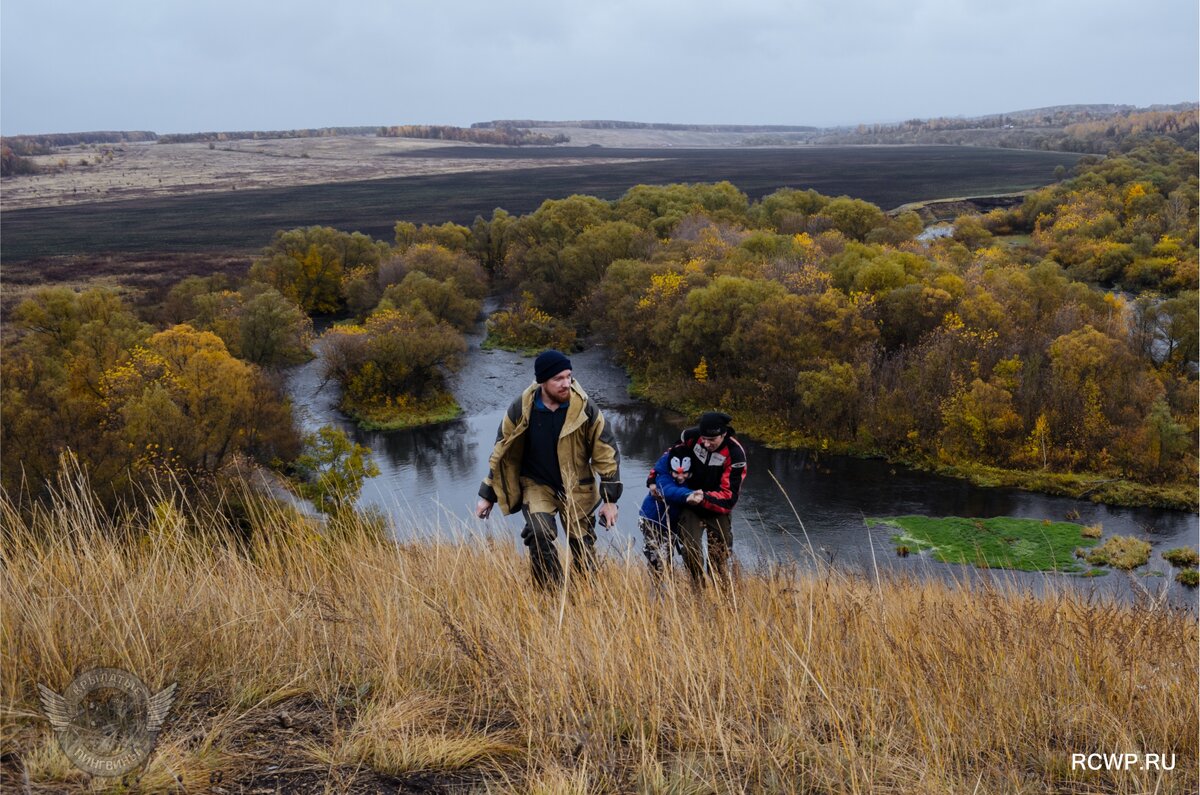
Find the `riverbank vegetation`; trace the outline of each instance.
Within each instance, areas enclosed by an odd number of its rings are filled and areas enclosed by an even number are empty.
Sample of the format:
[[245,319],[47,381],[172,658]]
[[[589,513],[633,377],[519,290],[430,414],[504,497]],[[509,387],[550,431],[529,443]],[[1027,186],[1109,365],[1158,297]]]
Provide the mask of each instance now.
[[958,218],[951,238],[919,242],[920,222],[911,214],[888,215],[865,201],[783,189],[753,204],[731,185],[638,186],[614,203],[581,196],[547,202],[532,215],[504,223],[511,236],[498,277],[534,297],[540,308],[602,335],[628,367],[640,395],[688,413],[717,406],[735,416],[739,429],[771,442],[837,452],[873,454],[987,483],[1021,485],[1111,502],[1196,507],[1197,299],[1196,154],[1165,138],[1128,138],[1125,152],[1083,162],[1072,178],[1032,194],[1017,208]]
[[295,300],[306,312],[333,315],[351,315],[360,322],[334,324],[322,336],[326,375],[342,386],[340,408],[368,428],[389,430],[453,419],[460,410],[443,379],[457,368],[466,346],[462,333],[475,324],[487,286],[482,268],[465,252],[469,230],[452,224],[418,229],[411,224],[397,223],[395,246],[371,240],[366,235],[343,233],[323,226],[281,232],[262,258],[250,269],[250,282],[262,281]]
[[[1195,617],[1150,598],[1125,604],[1054,588],[1036,596],[1013,586],[964,587],[932,578],[867,575],[829,567],[742,572],[730,600],[692,594],[683,578],[653,597],[642,561],[608,559],[591,583],[572,583],[570,599],[541,595],[528,585],[527,560],[507,538],[399,544],[376,535],[371,522],[344,521],[338,531],[248,496],[244,524],[190,505],[169,491],[150,492],[146,511],[115,516],[98,507],[77,475],[59,482],[52,500],[24,519],[10,502],[0,504],[3,586],[0,590],[0,686],[4,779],[54,791],[301,791],[326,785],[341,792],[458,787],[494,792],[699,791],[971,792],[1196,792],[1197,632]],[[175,702],[147,765],[126,782],[89,780],[63,757],[39,707],[36,682],[61,692],[77,673],[101,662],[136,673],[153,692],[178,682]],[[1071,757],[1100,748],[1164,754],[1172,770],[1078,770]]]
[[1197,567],[1200,563],[1200,554],[1194,549],[1186,547],[1181,547],[1168,550],[1162,553],[1162,557],[1166,560],[1173,566],[1178,568]]
[[[0,420],[3,432],[3,463],[0,480],[6,493],[42,495],[65,454],[87,469],[110,503],[137,490],[141,482],[154,476],[177,477],[211,485],[225,468],[242,459],[277,466],[296,457],[301,447],[279,379],[261,365],[236,357],[219,334],[181,322],[156,332],[111,290],[95,289],[77,293],[67,288],[46,288],[21,304],[9,319],[18,336],[4,348]],[[257,349],[256,322],[243,324],[218,311],[230,333],[237,332],[240,346]]]
[[576,333],[574,328],[564,321],[553,317],[536,306],[531,294],[525,292],[520,303],[513,307],[493,313],[487,320],[487,334],[480,346],[485,349],[499,348],[534,355],[548,348],[564,351],[572,351],[576,342]]

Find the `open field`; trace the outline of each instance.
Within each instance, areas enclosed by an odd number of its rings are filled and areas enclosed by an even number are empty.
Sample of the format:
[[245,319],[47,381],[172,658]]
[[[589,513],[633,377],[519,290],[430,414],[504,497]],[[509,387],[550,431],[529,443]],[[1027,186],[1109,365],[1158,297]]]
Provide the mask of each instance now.
[[[581,148],[508,149],[495,147],[450,147],[393,153],[382,160],[411,164],[448,161],[480,164],[477,170],[318,184],[87,203],[57,207],[10,209],[5,196],[0,254],[5,266],[34,258],[107,252],[254,252],[268,243],[275,230],[317,224],[391,239],[394,221],[470,223],[476,215],[489,216],[497,206],[516,214],[530,212],[545,199],[583,193],[614,200],[633,185],[728,180],[755,199],[782,187],[812,188],[829,195],[845,194],[868,200],[887,208],[922,199],[1007,193],[1050,183],[1056,166],[1074,164],[1076,154],[958,147],[852,147],[777,149],[720,149],[624,150]],[[556,167],[514,168],[531,162],[554,163]],[[586,165],[560,165],[564,160]]]
[[[27,780],[31,792],[481,792],[1194,793],[1197,789],[1196,616],[1149,599],[1125,606],[1066,590],[1037,597],[1015,588],[973,587],[830,568],[742,572],[731,595],[695,594],[681,581],[654,592],[639,558],[608,559],[592,581],[569,583],[568,595],[538,593],[528,583],[527,563],[508,539],[466,537],[460,542],[393,544],[351,520],[337,533],[276,509],[252,509],[245,546],[226,521],[163,493],[150,514],[110,522],[90,503],[86,484],[69,478],[55,503],[30,520],[0,504],[0,773],[7,782]],[[153,693],[177,682],[175,702],[148,763],[126,786],[85,776],[64,758],[38,704],[38,682],[59,693],[80,672],[103,664],[139,675]],[[1073,754],[1158,753],[1173,769],[1081,770]]]
[[[556,156],[531,158],[518,157],[492,160],[458,155],[441,157],[436,153],[449,148],[446,142],[426,140],[347,135],[332,137],[235,140],[206,143],[162,143],[148,142],[67,146],[52,154],[28,158],[45,171],[3,180],[3,209],[9,210],[184,195],[400,177],[528,167],[551,167],[581,162],[565,151]],[[456,143],[458,152],[493,148]],[[417,161],[393,156],[418,152],[429,155]]]

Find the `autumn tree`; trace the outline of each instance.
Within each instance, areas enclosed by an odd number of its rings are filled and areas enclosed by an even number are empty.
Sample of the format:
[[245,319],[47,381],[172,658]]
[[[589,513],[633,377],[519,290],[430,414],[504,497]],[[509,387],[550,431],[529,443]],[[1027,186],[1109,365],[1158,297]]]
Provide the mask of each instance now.
[[451,222],[435,225],[423,224],[418,227],[410,222],[398,221],[394,228],[395,246],[398,251],[403,251],[414,245],[422,244],[435,245],[453,251],[466,251],[470,248],[471,229]]
[[422,271],[415,270],[408,273],[401,282],[389,286],[383,293],[378,309],[400,309],[416,305],[432,314],[435,319],[447,322],[460,331],[468,330],[474,325],[481,309],[481,302],[468,296],[459,286],[455,277],[443,282],[433,278]]
[[875,229],[886,225],[886,218],[882,210],[875,205],[865,201],[842,196],[831,200],[822,210],[820,214],[829,218],[835,228],[851,239],[862,241]]
[[196,329],[216,334],[234,356],[264,367],[275,367],[298,363],[309,356],[308,348],[312,334],[312,321],[294,302],[261,282],[249,282],[237,290],[232,289],[229,280],[223,277],[191,277],[180,282],[169,293],[164,305],[164,314],[175,323],[185,323]]
[[783,188],[762,198],[751,210],[750,217],[760,226],[770,227],[781,233],[794,234],[805,231],[808,217],[820,213],[830,201],[829,197],[824,196],[814,190],[800,190],[789,188]]
[[260,376],[254,367],[231,356],[218,336],[198,331],[184,324],[150,336],[144,348],[135,348],[128,362],[108,369],[103,376],[101,392],[109,428],[137,455],[132,464],[133,469],[165,468],[173,472],[215,472],[230,456],[274,432],[270,425],[279,422],[279,413],[255,401],[255,383]]
[[372,314],[362,326],[339,326],[330,329],[324,336],[326,375],[340,382],[343,388],[343,405],[348,411],[363,416],[410,402],[434,401],[445,397],[444,377],[457,368],[466,346],[462,337],[449,323],[437,319],[418,301],[396,309],[381,309]]
[[518,290],[532,294],[539,307],[554,314],[568,315],[585,295],[586,289],[572,283],[568,277],[569,271],[587,264],[579,252],[569,256],[567,249],[587,230],[611,220],[612,212],[607,203],[594,197],[575,195],[565,199],[545,201],[535,212],[519,219],[510,226],[507,262],[507,276]]
[[472,225],[468,248],[489,274],[500,275],[504,273],[507,255],[509,230],[513,220],[509,213],[502,209],[496,207],[490,220],[486,220],[481,216],[477,216]]
[[7,343],[0,361],[0,428],[4,466],[0,466],[0,482],[14,494],[23,484],[36,494],[54,474],[61,454],[71,448],[99,482],[106,484],[117,477],[123,465],[125,452],[116,449],[111,435],[100,432],[105,412],[100,399],[104,372],[127,358],[131,349],[144,342],[151,332],[112,289],[93,289],[78,293],[62,286],[38,290],[14,309],[11,323],[17,339]]
[[747,196],[726,180],[718,183],[673,184],[662,186],[639,185],[632,188],[613,204],[613,211],[616,217],[648,230],[662,238],[669,237],[680,220],[691,214],[701,214],[716,221],[742,226],[746,221],[749,205]]
[[310,357],[309,346],[313,334],[311,321],[298,306],[273,289],[266,288],[246,299],[242,305],[239,314],[239,346],[236,352],[239,357],[259,366],[268,367],[299,363]]
[[469,255],[462,251],[453,251],[437,244],[417,243],[389,257],[379,268],[378,283],[382,289],[401,282],[412,272],[420,272],[437,281],[447,283],[452,282],[464,296],[477,300],[486,295],[488,288],[487,277],[481,266]]
[[1021,419],[1014,410],[1011,391],[976,378],[972,383],[957,390],[941,405],[944,426],[941,436],[944,447],[954,458],[979,459],[1001,462],[1006,460],[1014,439],[1022,430]]
[[251,267],[250,278],[268,285],[295,302],[308,314],[336,313],[344,306],[343,275],[361,267],[376,271],[385,247],[363,234],[342,232],[329,227],[314,226],[278,232],[262,257]]
[[303,438],[303,453],[294,461],[294,467],[301,479],[299,489],[302,495],[313,502],[319,512],[332,516],[340,515],[357,501],[365,479],[381,474],[369,449],[352,441],[343,431],[333,426],[326,425]]

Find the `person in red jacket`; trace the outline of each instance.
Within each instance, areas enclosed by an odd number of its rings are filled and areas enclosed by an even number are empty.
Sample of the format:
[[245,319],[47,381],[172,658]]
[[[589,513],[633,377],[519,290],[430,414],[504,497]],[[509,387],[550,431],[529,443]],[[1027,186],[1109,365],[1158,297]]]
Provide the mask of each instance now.
[[[681,509],[678,523],[679,537],[685,564],[694,585],[704,587],[706,574],[723,586],[732,584],[731,569],[732,542],[731,513],[739,500],[741,486],[747,472],[745,449],[735,437],[730,415],[719,412],[707,412],[702,415],[696,428],[684,432],[684,439],[695,436],[692,450],[694,458],[692,474],[688,481],[689,487],[704,492],[698,503],[691,501]],[[707,533],[708,565],[706,570],[701,542]]]

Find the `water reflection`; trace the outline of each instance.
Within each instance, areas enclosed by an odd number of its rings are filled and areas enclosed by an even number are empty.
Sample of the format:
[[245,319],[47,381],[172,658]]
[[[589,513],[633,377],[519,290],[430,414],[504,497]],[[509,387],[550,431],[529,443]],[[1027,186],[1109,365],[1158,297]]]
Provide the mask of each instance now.
[[366,432],[356,428],[353,433],[355,441],[371,448],[377,461],[382,457],[392,470],[411,471],[412,476],[426,480],[460,480],[474,473],[472,448],[476,445],[471,433],[471,424],[462,419],[438,425],[385,433]]

